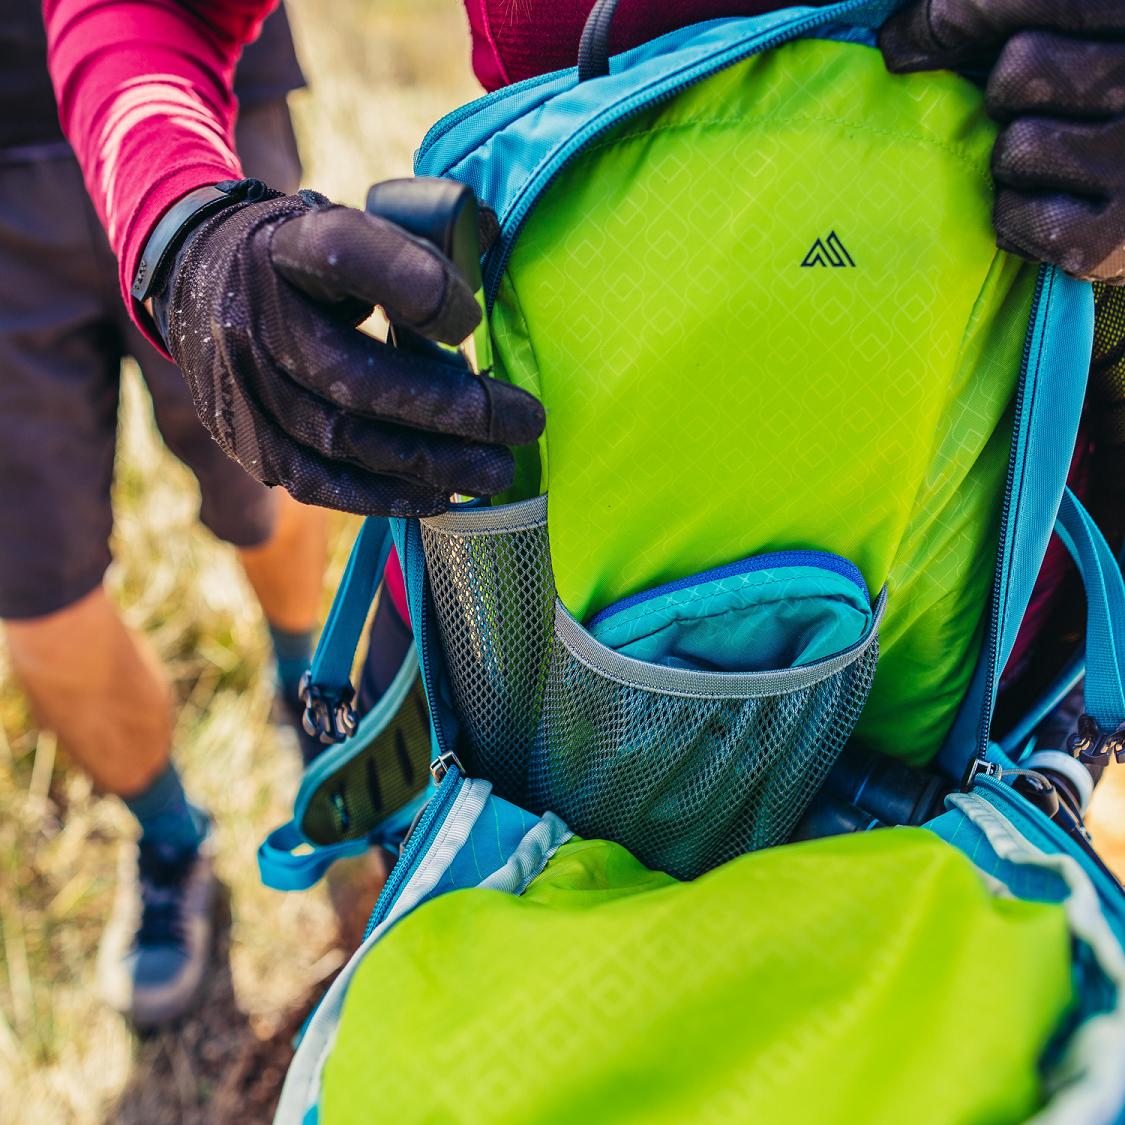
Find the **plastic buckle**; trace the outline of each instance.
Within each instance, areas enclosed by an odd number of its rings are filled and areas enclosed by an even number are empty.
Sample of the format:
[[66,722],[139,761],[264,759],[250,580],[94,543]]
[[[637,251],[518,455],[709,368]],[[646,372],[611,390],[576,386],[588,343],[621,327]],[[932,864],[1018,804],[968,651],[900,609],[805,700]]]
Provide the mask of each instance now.
[[329,695],[312,682],[310,669],[303,674],[298,694],[305,708],[302,718],[302,724],[306,733],[327,745],[343,742],[354,734],[358,726],[358,716],[353,704],[356,692],[348,682],[339,697]]
[[1111,756],[1115,757],[1117,762],[1125,762],[1125,725],[1120,726],[1111,732],[1103,732],[1096,720],[1084,713],[1079,719],[1076,732],[1067,740],[1067,751],[1085,765],[1103,767],[1108,764]]
[[460,774],[465,775],[464,767],[455,753],[451,751],[445,751],[432,761],[429,768],[435,783],[439,784],[443,781],[451,766],[456,766]]

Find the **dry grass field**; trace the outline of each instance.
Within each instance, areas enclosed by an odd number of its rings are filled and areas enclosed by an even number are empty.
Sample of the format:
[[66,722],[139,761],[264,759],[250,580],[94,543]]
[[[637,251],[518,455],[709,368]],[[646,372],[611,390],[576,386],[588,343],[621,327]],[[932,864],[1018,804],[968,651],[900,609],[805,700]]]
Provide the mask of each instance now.
[[[371,881],[353,870],[350,886],[285,897],[260,887],[253,855],[262,834],[285,817],[299,774],[296,752],[269,723],[268,641],[234,555],[195,524],[195,482],[158,442],[146,396],[133,372],[126,373],[116,488],[116,562],[108,579],[130,623],[148,632],[170,671],[181,707],[175,742],[191,790],[218,815],[219,871],[229,891],[231,923],[218,944],[212,982],[199,1015],[177,1031],[141,1041],[99,1004],[92,989],[93,957],[111,896],[119,840],[130,831],[130,818],[115,800],[100,800],[47,735],[35,732],[18,692],[0,667],[0,1125],[124,1122],[139,1125],[250,1124],[270,1119],[294,1031],[355,938],[356,918],[370,909]],[[480,92],[471,75],[467,26],[459,0],[292,0],[290,8],[301,57],[315,90],[292,98],[305,164],[305,182],[341,201],[361,205],[370,182],[410,172],[412,151],[434,119]],[[353,524],[340,518],[326,590],[333,589],[346,559]],[[333,905],[334,897],[354,903],[341,922]]]
[[[181,707],[175,741],[191,789],[218,815],[219,871],[229,893],[229,918],[217,946],[212,980],[199,1014],[174,1031],[140,1041],[97,1001],[92,988],[93,956],[110,900],[117,849],[131,822],[118,802],[99,799],[85,778],[70,768],[50,736],[36,732],[17,692],[0,665],[0,1125],[118,1122],[157,1125],[269,1121],[296,1027],[338,966],[371,902],[370,871],[355,868],[334,887],[289,897],[261,888],[252,857],[263,833],[283,818],[298,778],[297,754],[271,727],[266,636],[233,554],[196,526],[194,482],[158,443],[144,392],[131,371],[125,382],[116,493],[116,560],[109,581],[131,624],[148,632],[169,669]],[[308,184],[343,202],[360,204],[371,181],[409,173],[411,152],[431,122],[477,92],[469,66],[468,34],[459,0],[290,0],[299,49],[316,93],[294,97]],[[1101,797],[1101,833],[1125,861],[1125,792],[1118,786]],[[344,564],[353,524],[340,518],[326,590],[333,586]]]

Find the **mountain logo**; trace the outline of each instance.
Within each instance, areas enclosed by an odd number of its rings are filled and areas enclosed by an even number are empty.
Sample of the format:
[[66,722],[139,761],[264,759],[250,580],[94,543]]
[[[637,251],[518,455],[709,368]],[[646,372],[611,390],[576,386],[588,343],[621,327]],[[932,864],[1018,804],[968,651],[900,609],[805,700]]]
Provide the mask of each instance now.
[[801,264],[801,268],[809,268],[818,266],[825,267],[840,268],[855,267],[854,261],[835,231],[832,230],[826,239],[818,238],[809,250]]

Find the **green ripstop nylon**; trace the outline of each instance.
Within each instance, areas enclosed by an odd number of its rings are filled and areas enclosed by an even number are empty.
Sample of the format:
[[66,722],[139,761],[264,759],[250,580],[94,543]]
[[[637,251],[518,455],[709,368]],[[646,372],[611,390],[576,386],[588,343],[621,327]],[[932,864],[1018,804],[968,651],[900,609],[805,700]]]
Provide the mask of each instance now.
[[580,620],[628,594],[759,552],[806,548],[832,551],[857,563],[873,593],[890,583],[880,667],[857,737],[879,750],[920,762],[937,753],[980,651],[1011,432],[1011,409],[1034,287],[1034,269],[994,249],[989,158],[995,132],[976,87],[950,73],[892,77],[873,48],[834,41],[800,41],[740,63],[616,128],[566,169],[540,200],[519,237],[494,309],[493,325],[502,374],[542,396],[549,418],[538,456],[522,455],[518,490],[548,490],[552,561],[561,599]]
[[990,896],[967,858],[924,830],[897,829],[748,854],[688,884],[647,870],[619,846],[600,840],[566,844],[522,897],[475,889],[447,894],[406,917],[366,956],[350,986],[338,1035],[324,1072],[321,1125],[364,1125],[372,1120],[506,1124],[739,1122],[947,1125],[951,1122],[1022,1122],[1042,1102],[1036,1065],[1073,999],[1064,908]]

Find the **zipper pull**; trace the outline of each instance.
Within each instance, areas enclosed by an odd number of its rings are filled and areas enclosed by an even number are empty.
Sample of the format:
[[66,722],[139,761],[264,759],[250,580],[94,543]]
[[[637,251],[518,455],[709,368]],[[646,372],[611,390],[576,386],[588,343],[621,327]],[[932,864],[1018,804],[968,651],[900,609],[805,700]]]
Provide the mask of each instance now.
[[998,781],[1002,779],[1004,771],[1000,766],[982,757],[977,757],[971,764],[962,787],[964,791],[970,790],[978,776],[983,775],[994,779]]
[[451,751],[445,751],[437,756],[431,763],[429,768],[435,784],[441,784],[451,767],[456,767],[461,776],[466,776],[464,767],[455,753]]

